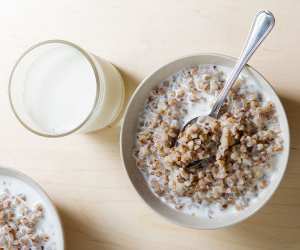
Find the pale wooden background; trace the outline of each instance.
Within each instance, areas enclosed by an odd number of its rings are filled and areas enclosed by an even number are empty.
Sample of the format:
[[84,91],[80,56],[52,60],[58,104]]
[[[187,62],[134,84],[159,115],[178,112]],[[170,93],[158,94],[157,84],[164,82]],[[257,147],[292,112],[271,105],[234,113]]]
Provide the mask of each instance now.
[[[154,249],[165,250],[228,249],[232,250],[261,249],[300,249],[300,110],[300,23],[299,19],[300,1],[293,0],[280,1],[237,1],[233,0],[215,1],[187,0],[183,1],[167,0],[81,0],[1,0],[0,17],[1,46],[0,53],[0,165],[13,167],[22,171],[36,179],[48,192],[58,207],[65,225],[67,250],[150,250]],[[290,121],[292,138],[291,156],[287,172],[279,189],[269,203],[254,216],[245,222],[231,228],[214,231],[198,231],[179,227],[171,224],[151,211],[140,199],[130,183],[120,161],[118,143],[119,127],[109,128],[90,135],[76,135],[61,139],[44,139],[31,134],[21,127],[13,116],[8,103],[7,90],[8,77],[13,64],[21,53],[32,44],[47,39],[58,38],[73,41],[94,53],[110,60],[119,67],[124,77],[129,93],[148,74],[161,65],[183,55],[206,51],[223,53],[234,56],[238,56],[252,18],[256,11],[264,8],[272,10],[276,17],[276,27],[263,46],[259,50],[250,63],[270,80],[284,101]]]

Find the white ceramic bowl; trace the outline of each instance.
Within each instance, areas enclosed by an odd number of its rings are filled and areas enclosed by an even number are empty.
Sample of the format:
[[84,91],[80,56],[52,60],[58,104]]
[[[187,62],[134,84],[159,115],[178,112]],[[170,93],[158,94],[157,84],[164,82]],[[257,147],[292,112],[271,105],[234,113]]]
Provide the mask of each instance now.
[[44,207],[45,215],[44,219],[40,222],[45,226],[50,230],[44,232],[50,235],[50,242],[55,242],[55,250],[65,250],[64,235],[61,221],[60,219],[57,210],[48,196],[43,190],[40,185],[35,182],[34,180],[22,173],[13,169],[9,168],[0,167],[0,172],[1,190],[3,186],[3,182],[5,182],[5,187],[9,189],[13,194],[20,193],[25,194],[28,204],[32,205],[37,202],[41,203]]
[[205,216],[199,218],[194,216],[188,215],[171,208],[163,202],[152,193],[139,169],[136,167],[135,160],[132,156],[132,152],[135,144],[136,132],[139,114],[143,109],[145,102],[151,90],[171,75],[186,67],[202,64],[212,64],[226,66],[232,68],[236,61],[236,59],[228,56],[216,54],[200,54],[181,58],[161,67],[145,79],[143,81],[132,96],[127,108],[122,126],[120,139],[121,141],[121,156],[125,167],[132,183],[139,194],[148,205],[161,215],[175,223],[184,226],[201,229],[214,229],[224,227],[235,224],[244,220],[259,210],[271,197],[274,192],[277,188],[284,174],[288,160],[290,143],[288,121],[283,107],[276,93],[267,81],[256,70],[249,66],[246,67],[243,72],[255,80],[261,89],[274,103],[277,111],[284,141],[284,150],[279,157],[276,166],[276,170],[272,176],[271,181],[267,188],[261,192],[257,198],[251,202],[249,206],[243,210],[239,211],[224,213],[211,219]]

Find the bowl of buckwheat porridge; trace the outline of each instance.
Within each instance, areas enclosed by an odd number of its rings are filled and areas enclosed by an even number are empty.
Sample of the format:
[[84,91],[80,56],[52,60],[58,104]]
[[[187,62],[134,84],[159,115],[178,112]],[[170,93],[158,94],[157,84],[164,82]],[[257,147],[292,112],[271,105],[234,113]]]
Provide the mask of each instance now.
[[25,250],[64,250],[64,238],[62,225],[57,212],[54,206],[48,197],[38,184],[35,183],[32,179],[17,171],[7,168],[0,167],[0,249],[8,250],[12,249]]
[[[184,124],[196,116],[208,114],[212,106],[236,60],[232,57],[215,54],[200,54],[179,59],[160,68],[144,80],[137,89],[129,102],[121,130],[121,155],[130,179],[139,194],[147,204],[164,217],[180,225],[202,229],[212,229],[233,225],[246,219],[262,207],[270,198],[278,186],[284,174],[287,164],[289,152],[289,130],[286,115],[279,98],[268,82],[252,67],[246,66],[240,75],[220,112],[218,119],[208,118],[190,125],[181,131]],[[201,160],[201,165],[191,167],[190,163]]]

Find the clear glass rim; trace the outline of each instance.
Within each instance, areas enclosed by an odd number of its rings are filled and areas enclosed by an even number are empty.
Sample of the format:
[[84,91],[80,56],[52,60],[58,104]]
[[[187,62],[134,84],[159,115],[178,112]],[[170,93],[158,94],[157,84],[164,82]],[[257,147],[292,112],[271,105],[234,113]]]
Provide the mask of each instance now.
[[[71,42],[65,40],[55,39],[47,40],[36,44],[32,46],[23,53],[19,58],[14,65],[9,78],[9,84],[8,88],[9,100],[11,108],[14,114],[18,120],[26,129],[35,134],[43,137],[54,138],[63,137],[75,133],[87,123],[93,114],[95,110],[100,97],[100,80],[98,72],[95,64],[91,56],[83,49],[77,45]],[[60,44],[67,45],[75,49],[81,53],[88,61],[92,68],[95,77],[96,83],[96,93],[94,102],[93,106],[91,110],[83,122],[73,129],[69,131],[64,133],[54,134],[40,132],[32,128],[25,123],[21,118],[13,104],[13,98],[11,90],[13,82],[13,77],[16,69],[21,62],[23,58],[27,55],[33,50],[47,44]]]

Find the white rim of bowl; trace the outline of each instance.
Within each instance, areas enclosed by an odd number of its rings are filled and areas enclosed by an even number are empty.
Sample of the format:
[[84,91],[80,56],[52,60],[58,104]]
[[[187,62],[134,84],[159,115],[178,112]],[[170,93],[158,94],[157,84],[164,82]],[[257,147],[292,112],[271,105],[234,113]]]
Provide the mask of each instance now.
[[125,118],[127,114],[135,96],[142,87],[148,80],[151,76],[164,67],[166,67],[176,62],[177,61],[191,57],[204,56],[215,56],[219,57],[224,58],[231,61],[237,61],[237,58],[230,56],[218,53],[208,53],[204,52],[202,53],[192,54],[180,57],[169,62],[159,67],[146,76],[148,77],[143,79],[135,90],[130,99],[125,110],[120,132],[120,149],[121,161],[132,184],[139,196],[147,205],[152,210],[161,217],[177,225],[189,228],[201,230],[212,230],[226,228],[240,223],[246,220],[258,212],[261,208],[265,206],[267,202],[271,199],[281,183],[287,168],[290,152],[290,129],[289,123],[287,117],[286,111],[277,93],[274,88],[268,80],[260,73],[253,67],[248,64],[245,66],[252,70],[262,78],[265,82],[272,90],[277,98],[279,103],[282,108],[284,117],[287,127],[287,139],[286,137],[288,147],[287,149],[287,155],[284,164],[284,169],[277,184],[274,188],[271,194],[268,198],[264,200],[262,204],[255,209],[248,215],[232,223],[216,227],[199,227],[185,224],[174,220],[162,214],[148,203],[136,187],[131,178],[127,170],[124,159],[123,154],[123,138]]
[[[41,136],[50,138],[54,138],[63,137],[74,133],[81,129],[89,120],[93,114],[95,110],[99,100],[101,98],[100,91],[100,79],[98,73],[97,68],[91,56],[83,49],[77,45],[71,42],[65,40],[55,39],[47,40],[36,44],[32,46],[23,53],[19,58],[14,65],[9,78],[9,84],[8,88],[9,98],[10,105],[14,114],[18,120],[26,129],[35,134]],[[95,78],[96,82],[96,93],[94,102],[93,106],[91,110],[83,122],[73,129],[67,132],[63,133],[56,134],[44,133],[36,130],[27,125],[21,118],[18,114],[17,110],[15,108],[13,103],[13,99],[11,91],[12,84],[15,71],[20,63],[21,63],[23,58],[33,50],[41,46],[48,44],[55,44],[55,43],[59,44],[63,44],[69,46],[78,51],[87,59],[89,63],[92,68]]]

